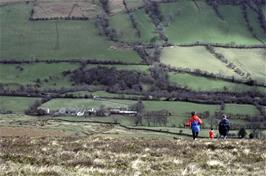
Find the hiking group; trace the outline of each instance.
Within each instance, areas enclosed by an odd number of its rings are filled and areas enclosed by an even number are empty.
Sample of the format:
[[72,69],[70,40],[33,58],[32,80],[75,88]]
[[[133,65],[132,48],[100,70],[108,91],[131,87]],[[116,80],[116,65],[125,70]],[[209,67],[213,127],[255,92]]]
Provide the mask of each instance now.
[[[192,136],[194,140],[198,137],[200,130],[201,126],[203,122],[197,115],[196,112],[191,112],[191,116],[187,123],[191,128],[192,132]],[[226,115],[223,115],[221,120],[220,121],[218,125],[219,137],[220,138],[226,139],[229,131],[230,129],[230,125],[229,120],[228,120]],[[209,132],[209,136],[211,140],[213,140],[215,136],[215,134],[213,130],[213,128],[211,128],[211,130]]]

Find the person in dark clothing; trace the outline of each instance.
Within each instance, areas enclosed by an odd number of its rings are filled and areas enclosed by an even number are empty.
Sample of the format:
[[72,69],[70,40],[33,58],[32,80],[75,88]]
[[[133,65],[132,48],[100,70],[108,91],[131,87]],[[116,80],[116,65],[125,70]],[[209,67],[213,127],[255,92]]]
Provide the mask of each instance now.
[[200,127],[202,123],[202,121],[196,114],[196,112],[192,112],[191,114],[191,118],[189,119],[188,124],[191,128],[192,132],[193,139],[195,140],[197,138],[200,131]]
[[219,123],[219,128],[218,128],[219,130],[220,138],[226,139],[229,131],[230,129],[230,125],[229,120],[228,120],[226,115],[223,115],[223,117],[221,121]]

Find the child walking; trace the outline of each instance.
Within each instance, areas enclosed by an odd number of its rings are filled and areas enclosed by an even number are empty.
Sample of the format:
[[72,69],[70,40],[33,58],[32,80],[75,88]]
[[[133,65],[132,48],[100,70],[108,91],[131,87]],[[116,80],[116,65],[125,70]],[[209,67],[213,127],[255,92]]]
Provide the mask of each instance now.
[[215,134],[213,130],[213,128],[211,128],[211,130],[209,132],[209,136],[211,140],[213,140],[215,136]]

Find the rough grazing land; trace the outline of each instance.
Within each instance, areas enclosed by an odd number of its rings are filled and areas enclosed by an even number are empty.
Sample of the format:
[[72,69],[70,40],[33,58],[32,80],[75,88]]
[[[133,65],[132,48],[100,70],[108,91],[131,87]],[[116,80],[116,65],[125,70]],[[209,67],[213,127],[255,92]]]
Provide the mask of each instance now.
[[34,5],[33,10],[34,12],[32,18],[35,19],[45,18],[64,17],[86,17],[93,18],[97,15],[99,8],[95,2],[91,1],[80,1],[74,0],[76,1],[68,1],[62,2],[58,1],[44,2],[39,2]]
[[232,175],[236,176],[253,175],[264,175],[266,172],[266,141],[242,141],[236,140],[211,142],[206,140],[192,141],[182,139],[174,140],[160,140],[136,138],[126,139],[116,139],[99,137],[79,138],[66,137],[34,138],[22,137],[18,138],[12,137],[5,137],[0,140],[1,151],[0,154],[0,175],[76,175],[154,175],[188,175],[190,176],[195,175],[199,176],[208,175]]

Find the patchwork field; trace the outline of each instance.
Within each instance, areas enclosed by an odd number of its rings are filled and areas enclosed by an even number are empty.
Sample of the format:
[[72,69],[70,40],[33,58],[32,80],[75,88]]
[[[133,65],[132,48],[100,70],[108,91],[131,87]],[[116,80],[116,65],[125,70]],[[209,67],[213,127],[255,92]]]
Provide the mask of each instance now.
[[93,21],[42,21],[32,22],[28,20],[31,8],[31,5],[20,4],[12,5],[0,7],[1,30],[0,41],[1,39],[0,57],[2,61],[4,59],[31,60],[37,59],[41,60],[62,59],[66,60],[73,59],[111,60],[134,63],[138,63],[141,61],[139,57],[132,49],[126,48],[120,48],[113,43],[107,40],[103,37],[99,36]]
[[241,92],[254,91],[258,91],[264,93],[266,93],[266,88],[262,87],[258,87],[250,86],[244,84],[234,83],[226,81],[214,79],[198,76],[193,75],[185,73],[168,72],[169,77],[169,81],[174,84],[178,85],[178,86],[190,89],[196,91],[218,91]]
[[253,79],[257,80],[262,83],[266,84],[266,50],[264,49],[230,49],[216,48],[216,51],[223,54],[228,60],[232,62],[243,70],[250,74]]
[[194,71],[198,69],[207,72],[212,73],[229,76],[240,77],[233,70],[227,67],[226,66],[226,65],[216,58],[205,49],[207,48],[200,46],[196,46],[198,47],[168,47],[163,49],[161,57],[161,61],[163,64],[172,66],[177,68],[181,68],[183,69],[187,68],[192,71]]
[[[195,43],[196,41],[203,42],[218,43],[225,44],[223,43],[231,44],[229,43],[242,44],[261,44],[261,42],[256,39],[251,35],[246,26],[241,10],[240,6],[235,6],[225,5],[219,6],[219,11],[224,19],[219,18],[211,6],[207,5],[205,1],[201,0],[194,2],[195,1],[180,0],[174,3],[161,4],[160,8],[163,15],[169,24],[165,29],[165,32],[168,37],[170,42],[176,44],[180,44]],[[266,42],[266,35],[258,34],[259,36],[263,36],[262,41]]]

